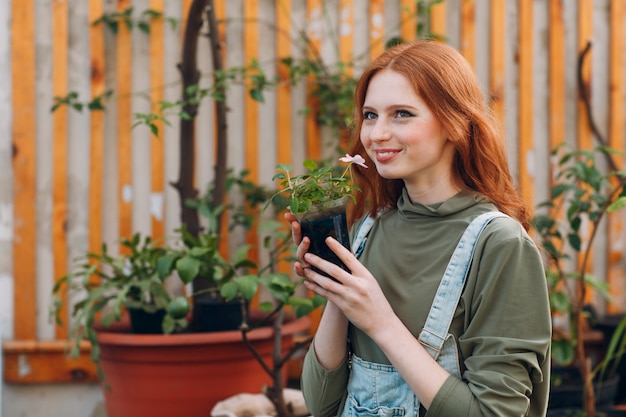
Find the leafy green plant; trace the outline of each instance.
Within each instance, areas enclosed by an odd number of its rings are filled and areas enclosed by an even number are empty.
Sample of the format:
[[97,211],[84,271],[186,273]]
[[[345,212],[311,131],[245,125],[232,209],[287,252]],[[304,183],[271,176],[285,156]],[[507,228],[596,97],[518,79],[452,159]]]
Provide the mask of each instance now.
[[312,160],[306,160],[303,165],[307,171],[299,175],[291,175],[292,167],[286,164],[281,164],[277,166],[278,173],[272,178],[279,181],[282,188],[270,198],[266,206],[278,196],[284,193],[288,196],[288,205],[292,213],[303,213],[318,205],[350,195],[355,190],[360,190],[351,182],[351,167],[353,163],[366,168],[365,161],[360,155],[351,156],[347,154],[339,160],[348,163],[338,176],[332,166],[320,166]]
[[[241,330],[247,332],[258,326],[265,325],[287,306],[291,306],[295,314],[300,317],[307,314],[324,303],[321,297],[299,297],[295,295],[299,282],[294,282],[288,274],[276,271],[276,265],[282,260],[292,260],[291,235],[284,224],[272,221],[259,225],[259,232],[265,234],[264,245],[271,253],[266,266],[260,267],[249,258],[250,245],[242,245],[227,259],[220,254],[219,235],[211,228],[194,235],[188,232],[184,227],[180,229],[180,241],[178,246],[160,245],[149,237],[143,237],[138,233],[130,239],[121,239],[121,253],[115,256],[110,253],[107,245],[103,243],[101,253],[88,253],[79,259],[75,270],[58,280],[53,289],[54,299],[52,312],[58,324],[62,325],[62,303],[60,295],[66,286],[75,301],[71,315],[73,320],[69,329],[69,335],[72,341],[71,355],[77,357],[80,352],[80,343],[84,338],[92,344],[91,357],[97,365],[100,354],[97,337],[97,329],[110,327],[114,323],[122,320],[125,310],[139,309],[149,313],[163,312],[162,331],[166,334],[186,331],[192,307],[191,299],[196,293],[185,296],[172,296],[165,286],[166,280],[179,278],[185,285],[197,279],[206,280],[209,284],[198,292],[211,292],[214,296],[229,301],[239,298],[248,301],[253,299],[261,286],[266,288],[275,300],[262,303],[259,307],[268,313],[264,321],[253,325],[244,317]],[[99,377],[104,381],[104,376],[98,366]],[[215,225],[215,217],[208,223]]]
[[[118,33],[120,24],[122,24],[130,30],[136,27],[142,32],[146,34],[150,34],[150,22],[154,19],[163,18],[163,14],[160,11],[152,9],[145,9],[140,13],[138,18],[133,16],[134,14],[134,7],[129,7],[124,10],[119,12],[106,13],[91,23],[94,26],[102,24],[115,34]],[[172,30],[174,30],[178,27],[180,23],[179,19],[169,17],[165,19],[170,25]]]
[[79,356],[79,347],[81,340],[86,339],[92,343],[91,355],[95,363],[99,363],[99,352],[96,333],[98,316],[102,327],[109,327],[114,321],[120,321],[124,310],[130,308],[141,309],[149,313],[154,313],[160,310],[165,311],[163,326],[165,332],[172,332],[176,328],[183,328],[187,326],[186,316],[172,316],[168,310],[172,297],[165,288],[164,284],[171,272],[162,260],[168,249],[159,245],[150,238],[136,234],[130,239],[121,239],[120,243],[122,250],[120,255],[112,256],[106,244],[102,244],[101,253],[88,253],[79,259],[75,269],[58,280],[53,287],[54,300],[52,312],[58,324],[62,324],[61,312],[62,303],[59,295],[67,286],[68,293],[77,299],[71,313],[73,320],[69,329],[69,336],[73,341],[71,355]]
[[556,175],[550,198],[538,206],[548,211],[536,216],[533,223],[546,256],[546,274],[552,311],[554,315],[565,316],[567,324],[564,329],[554,325],[552,344],[553,359],[559,364],[576,364],[585,383],[585,405],[589,416],[595,415],[590,407],[595,407],[595,396],[592,378],[600,370],[606,369],[606,364],[614,358],[623,347],[625,341],[613,340],[602,364],[592,364],[585,347],[583,336],[588,326],[588,315],[585,307],[588,291],[593,290],[610,300],[610,292],[606,283],[591,274],[591,260],[595,240],[606,215],[626,206],[626,171],[610,170],[605,173],[598,161],[599,157],[606,158],[609,166],[616,166],[612,160],[615,151],[603,145],[591,150],[571,150],[564,144],[553,150],[553,156],[558,159]]

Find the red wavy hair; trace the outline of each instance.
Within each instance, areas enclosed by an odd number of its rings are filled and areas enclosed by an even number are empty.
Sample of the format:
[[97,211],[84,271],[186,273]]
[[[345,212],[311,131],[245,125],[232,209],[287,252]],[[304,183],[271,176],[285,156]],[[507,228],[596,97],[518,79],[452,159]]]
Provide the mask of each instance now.
[[[485,100],[472,68],[459,52],[450,46],[437,41],[417,41],[398,45],[386,51],[368,65],[359,79],[354,96],[354,127],[351,155],[361,154],[370,166],[374,166],[359,138],[363,117],[362,109],[370,80],[383,69],[390,69],[406,77],[412,85],[416,94],[422,98],[449,134],[449,140],[455,145],[454,174],[467,188],[483,195],[493,202],[499,210],[517,219],[527,231],[530,223],[530,211],[514,186],[509,170],[503,134],[490,106]],[[354,180],[361,189],[351,213],[351,219],[359,218],[367,212],[372,215],[385,208],[395,208],[404,186],[402,179],[386,179],[380,176],[375,169],[362,169],[354,164]]]

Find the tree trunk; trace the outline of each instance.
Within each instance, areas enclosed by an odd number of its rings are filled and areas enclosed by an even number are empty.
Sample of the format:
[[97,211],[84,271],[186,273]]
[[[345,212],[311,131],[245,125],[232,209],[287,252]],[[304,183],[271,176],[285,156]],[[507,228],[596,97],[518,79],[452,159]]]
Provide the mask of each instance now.
[[[185,104],[182,110],[190,117],[180,118],[180,152],[179,179],[174,185],[179,194],[181,207],[181,222],[192,235],[197,235],[201,229],[198,212],[195,208],[188,207],[185,202],[189,199],[197,198],[198,192],[194,185],[195,163],[195,124],[199,104],[196,100],[190,101],[194,94],[190,92],[190,87],[197,86],[200,78],[200,73],[197,67],[197,57],[198,43],[205,15],[208,23],[210,46],[213,59],[213,67],[214,81],[218,80],[217,75],[223,68],[219,35],[213,0],[194,0],[189,9],[184,35],[182,61],[179,65],[182,81],[182,99]],[[223,204],[225,192],[227,156],[226,105],[222,99],[216,102],[217,134],[217,163],[215,167],[214,190],[211,203],[211,209],[215,209]],[[194,293],[207,289],[211,285],[205,280],[197,277],[192,284]],[[217,92],[224,98],[226,93],[225,87],[217,87]],[[222,214],[217,219],[218,230],[214,231],[219,234]],[[211,296],[206,291],[195,299]]]

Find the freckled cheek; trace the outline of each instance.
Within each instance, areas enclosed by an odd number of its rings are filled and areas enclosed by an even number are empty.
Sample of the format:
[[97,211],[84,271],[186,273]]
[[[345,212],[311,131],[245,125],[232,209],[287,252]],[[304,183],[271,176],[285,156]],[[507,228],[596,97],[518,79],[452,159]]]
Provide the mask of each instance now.
[[369,136],[370,138],[369,132],[367,128],[362,127],[360,131],[360,135],[359,137],[362,144],[366,149],[368,148],[371,142],[370,143]]

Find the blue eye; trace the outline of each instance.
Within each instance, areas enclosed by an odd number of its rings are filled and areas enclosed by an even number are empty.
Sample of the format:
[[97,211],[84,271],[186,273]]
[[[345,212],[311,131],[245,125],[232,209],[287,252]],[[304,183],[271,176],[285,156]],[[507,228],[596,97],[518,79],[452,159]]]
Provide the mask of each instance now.
[[398,110],[396,113],[396,117],[403,118],[415,116],[413,114],[405,110]]
[[364,120],[372,120],[377,118],[377,116],[375,113],[367,111],[368,112],[364,112],[363,115]]

